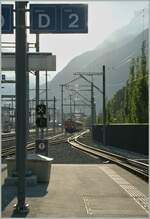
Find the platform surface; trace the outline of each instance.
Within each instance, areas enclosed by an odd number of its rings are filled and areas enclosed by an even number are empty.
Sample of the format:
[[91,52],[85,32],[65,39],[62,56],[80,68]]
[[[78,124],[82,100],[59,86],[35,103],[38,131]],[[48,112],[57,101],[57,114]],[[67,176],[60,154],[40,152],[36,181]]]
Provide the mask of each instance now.
[[[36,187],[27,187],[27,196],[26,200],[30,207],[28,215],[17,215],[13,213],[13,206],[16,202],[16,191],[15,187],[2,186],[2,217],[30,217],[35,218],[52,217],[148,217],[148,184],[136,176],[133,175],[127,171],[122,169],[114,164],[52,164],[49,184],[38,184]],[[5,175],[5,171],[3,171],[1,175]]]

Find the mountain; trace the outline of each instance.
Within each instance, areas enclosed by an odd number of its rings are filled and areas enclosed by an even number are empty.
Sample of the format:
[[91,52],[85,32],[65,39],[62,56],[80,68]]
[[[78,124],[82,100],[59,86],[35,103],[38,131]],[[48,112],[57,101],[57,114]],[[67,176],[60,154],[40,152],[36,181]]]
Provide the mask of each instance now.
[[149,26],[149,13],[148,9],[141,9],[143,10],[136,11],[133,17],[129,23],[130,24],[128,24],[122,28],[119,29],[114,32],[101,44],[97,46],[97,50],[102,49],[106,51],[108,50],[109,52],[113,47],[114,43],[117,42],[116,47],[116,49],[120,47],[121,45],[121,47],[126,44],[130,41],[132,40],[145,29],[147,29]]
[[[128,77],[130,63],[131,59],[140,55],[141,51],[142,41],[144,40],[148,41],[148,10],[146,9],[141,11],[137,12],[129,24],[111,34],[106,40],[91,51],[88,51],[72,59],[65,68],[54,77],[52,81],[48,83],[48,88],[52,90],[48,93],[48,98],[51,99],[56,95],[57,100],[61,99],[61,90],[59,85],[66,83],[72,80],[78,76],[74,76],[74,72],[102,72],[102,65],[105,64],[106,66],[106,95],[108,99],[119,89],[125,84]],[[97,106],[97,110],[99,111],[101,107],[100,106],[102,99],[102,95],[94,90],[95,94],[95,98]],[[102,76],[94,76],[94,82],[98,87],[102,89]],[[79,81],[75,82],[75,84],[89,84],[82,79]],[[14,89],[10,92],[10,84],[8,87],[9,93],[5,88],[5,94],[14,93]],[[90,92],[81,93],[90,99]],[[148,43],[147,44],[146,48],[148,54]],[[40,88],[45,88],[44,84]],[[42,98],[45,99],[45,93]],[[57,104],[61,103],[58,101]],[[143,20],[145,22],[142,24]],[[92,79],[89,77],[90,81]],[[64,95],[67,97],[67,94]]]
[[[108,43],[108,49],[105,44],[105,50],[102,44],[93,51],[89,51],[76,57],[70,61],[68,65],[60,72],[56,75],[54,79],[50,82],[48,86],[51,90],[49,94],[49,98],[55,95],[57,99],[60,99],[60,85],[72,80],[78,76],[74,76],[74,72],[102,72],[102,65],[105,64],[106,68],[106,95],[108,99],[119,89],[125,84],[128,78],[129,70],[131,59],[141,55],[141,48],[143,40],[147,40],[145,41],[148,42],[148,28],[142,32],[130,40],[126,37],[127,43],[123,43],[123,46],[118,46],[118,41],[114,42],[110,49]],[[102,76],[94,76],[94,82],[98,87],[102,89]],[[102,99],[102,95],[100,95],[96,90],[95,94],[96,98],[97,106],[97,110],[100,110],[100,99]],[[81,79],[74,83],[78,84],[89,84]],[[85,94],[90,100],[90,93]],[[147,55],[148,53],[148,44],[146,47]],[[119,43],[121,40],[119,38]]]

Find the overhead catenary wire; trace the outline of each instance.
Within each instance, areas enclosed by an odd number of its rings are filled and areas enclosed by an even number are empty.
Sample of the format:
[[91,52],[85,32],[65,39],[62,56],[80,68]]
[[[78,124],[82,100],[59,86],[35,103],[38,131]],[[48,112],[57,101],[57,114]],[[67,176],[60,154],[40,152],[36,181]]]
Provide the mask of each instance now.
[[[127,63],[131,61],[134,57],[131,57],[131,54],[132,56],[135,52],[136,51],[133,52],[125,58],[121,60],[121,62],[117,65],[114,67],[110,67],[112,68],[108,67],[107,72],[110,71],[114,71],[118,69]],[[114,86],[118,86],[125,83],[127,80],[127,79],[124,80],[120,82],[112,83],[106,83],[106,86],[109,87]],[[137,57],[140,59],[142,59],[142,57]]]
[[67,89],[74,92],[80,96],[87,101],[90,102],[90,100],[89,100],[77,91],[73,89],[71,89],[68,87],[66,87]]
[[107,68],[107,72],[110,71],[114,71],[118,69],[123,65],[127,63],[133,59],[131,58],[135,58],[131,56],[134,55],[136,51],[135,51],[131,53],[126,57],[124,58],[119,62],[119,64],[112,66]]
[[[144,35],[145,21],[145,12],[144,14],[145,10],[146,9],[141,9],[139,13],[137,13],[137,15],[133,18],[132,22],[136,22],[136,20],[140,17],[141,17],[142,25],[142,30],[143,36],[142,37],[144,42]],[[129,63],[130,59],[131,61],[131,57],[129,60],[128,58],[135,54],[136,50],[135,51],[131,53],[126,57],[120,61],[120,63],[116,66],[114,67],[113,65],[110,70],[110,68],[106,71],[115,70],[124,64],[127,63],[126,60],[127,58]]]

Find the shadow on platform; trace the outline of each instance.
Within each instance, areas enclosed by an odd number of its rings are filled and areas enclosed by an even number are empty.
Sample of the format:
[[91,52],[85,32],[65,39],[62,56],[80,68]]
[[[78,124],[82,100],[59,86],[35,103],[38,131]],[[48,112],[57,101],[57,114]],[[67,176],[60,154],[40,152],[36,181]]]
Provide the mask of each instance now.
[[38,183],[36,186],[32,187],[28,187],[26,191],[27,193],[26,192],[26,197],[40,197],[44,196],[48,193],[48,189],[47,189],[50,182],[48,183]]
[[14,186],[10,186],[2,185],[2,190],[1,188],[2,194],[2,212],[9,204],[16,196],[17,192],[17,188]]
[[15,210],[14,210],[11,216],[11,217],[18,218],[25,218],[28,214],[30,212],[27,212],[21,213]]
[[[1,204],[2,211],[4,214],[4,215],[8,214],[7,218],[8,217],[15,217],[19,218],[26,217],[28,213],[29,212],[20,213],[13,208],[13,205],[17,203],[14,203],[15,199],[17,202],[17,187],[15,186],[9,186],[4,184],[3,186],[2,184],[2,206]],[[43,183],[36,183],[38,184],[34,186],[30,186],[26,187],[26,198],[29,199],[28,201],[30,202],[30,197],[41,197],[45,196],[48,192],[48,189],[47,189],[50,182],[51,171],[50,171],[49,176],[49,182]],[[49,169],[51,170],[51,168]]]

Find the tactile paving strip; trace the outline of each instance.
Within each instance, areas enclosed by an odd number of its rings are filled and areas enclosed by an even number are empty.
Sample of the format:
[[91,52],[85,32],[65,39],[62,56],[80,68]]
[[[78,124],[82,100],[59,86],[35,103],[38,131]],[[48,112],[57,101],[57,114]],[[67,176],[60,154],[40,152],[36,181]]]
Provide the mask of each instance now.
[[136,188],[132,185],[126,180],[120,176],[113,170],[107,166],[108,167],[104,166],[99,166],[99,168],[115,181],[118,185],[122,188],[134,199],[136,203],[142,207],[148,214],[149,212],[149,205],[148,198]]

